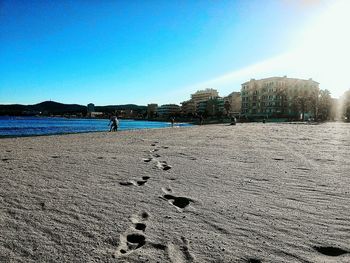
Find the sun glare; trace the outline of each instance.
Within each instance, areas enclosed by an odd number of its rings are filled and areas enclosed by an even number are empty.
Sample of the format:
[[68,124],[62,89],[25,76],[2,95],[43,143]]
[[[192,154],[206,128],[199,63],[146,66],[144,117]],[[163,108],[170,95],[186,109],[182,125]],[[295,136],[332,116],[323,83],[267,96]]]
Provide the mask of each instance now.
[[347,28],[350,23],[350,16],[347,15],[350,8],[350,1],[344,0],[338,0],[331,4],[304,28],[302,32],[298,35],[294,36],[294,47],[285,53],[256,63],[203,82],[186,87],[178,92],[214,87],[220,88],[222,92],[229,92],[233,86],[240,88],[240,84],[251,78],[262,78],[274,76],[282,76],[287,75],[291,77],[297,77],[306,79],[311,78],[320,83],[320,88],[330,90],[333,97],[340,97],[346,90],[350,88],[350,80],[348,77],[348,72],[350,57],[349,46],[350,48],[350,35]]
[[350,24],[350,17],[348,13],[350,9],[350,1],[337,1],[316,19],[316,21],[306,28],[300,40],[300,46],[292,53],[297,66],[299,67],[299,71],[307,73],[321,83],[321,87],[332,90],[335,96],[341,95],[344,91],[350,87],[350,82],[348,78],[348,66],[350,59],[350,54],[349,50],[350,42],[350,36],[348,33],[348,27]]

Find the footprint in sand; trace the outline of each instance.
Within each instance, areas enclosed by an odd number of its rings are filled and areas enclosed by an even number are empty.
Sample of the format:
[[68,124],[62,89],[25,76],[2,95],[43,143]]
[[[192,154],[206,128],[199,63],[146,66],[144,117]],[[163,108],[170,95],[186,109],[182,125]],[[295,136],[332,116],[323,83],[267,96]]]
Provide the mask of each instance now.
[[261,263],[263,262],[259,259],[255,258],[248,258],[247,261],[249,263]]
[[169,165],[168,165],[166,161],[158,161],[156,165],[156,167],[165,171],[169,170],[173,167]]
[[174,205],[175,207],[181,211],[185,208],[189,206],[191,202],[193,202],[195,201],[191,199],[186,197],[176,196],[172,194],[169,193],[173,193],[172,192],[171,188],[163,188],[162,190],[165,194],[161,197],[164,199],[168,200],[170,204]]
[[160,142],[157,141],[153,141],[155,142],[151,143],[151,146],[155,146]]
[[313,248],[320,253],[324,255],[329,256],[336,257],[345,254],[350,253],[350,252],[345,250],[341,248],[328,246],[314,246]]
[[124,234],[120,235],[120,241],[117,250],[114,255],[116,257],[121,257],[121,256],[129,254],[135,250],[140,248],[144,246],[146,243],[146,237],[143,233],[146,229],[146,222],[149,218],[149,214],[147,212],[143,212],[139,215],[133,215],[131,218],[132,225],[126,230]]
[[179,153],[180,157],[186,157],[190,160],[197,160],[197,158],[195,157],[189,156],[188,154],[184,153]]
[[171,243],[168,244],[167,249],[168,255],[171,263],[186,263],[193,262],[194,258],[190,252],[189,248],[189,244],[188,240],[184,237],[182,236],[180,240],[178,240],[175,244]]
[[151,241],[147,241],[147,244],[151,247],[155,248],[155,249],[164,251],[164,252],[168,257],[168,258],[167,262],[176,263],[187,263],[194,262],[195,258],[194,257],[190,252],[189,246],[189,242],[186,238],[182,236],[181,238],[174,240],[174,242],[169,242],[166,244],[155,243]]
[[150,178],[149,176],[143,176],[141,180],[133,181],[135,180],[125,181],[119,182],[120,185],[125,186],[140,186],[145,185]]
[[271,158],[274,160],[279,161],[283,161],[285,159],[283,158],[277,157],[275,158]]
[[134,181],[122,181],[124,182],[119,182],[120,185],[124,186],[128,186],[135,185]]

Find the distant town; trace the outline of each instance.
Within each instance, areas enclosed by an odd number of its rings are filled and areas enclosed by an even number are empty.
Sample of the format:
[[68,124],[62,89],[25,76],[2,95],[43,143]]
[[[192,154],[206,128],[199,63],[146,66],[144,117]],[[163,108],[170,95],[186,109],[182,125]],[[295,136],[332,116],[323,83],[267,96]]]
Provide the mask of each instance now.
[[243,121],[257,121],[261,120],[282,121],[296,121],[315,120],[319,121],[338,120],[350,120],[350,89],[339,99],[332,98],[328,90],[319,89],[319,83],[311,79],[300,79],[283,76],[266,78],[258,80],[252,79],[242,84],[240,93],[235,91],[222,98],[216,89],[199,90],[191,95],[188,100],[181,102],[181,105],[173,104],[158,105],[157,103],[151,103],[146,106],[140,106],[131,104],[123,105],[95,106],[92,102],[85,106],[74,104],[64,104],[48,101],[33,105],[0,105],[0,115],[26,115],[66,117],[73,118],[108,118],[112,115],[116,115],[120,118],[158,120],[168,120],[173,117],[177,121],[186,121],[195,122],[197,118],[202,117],[209,122],[223,122],[233,117]]

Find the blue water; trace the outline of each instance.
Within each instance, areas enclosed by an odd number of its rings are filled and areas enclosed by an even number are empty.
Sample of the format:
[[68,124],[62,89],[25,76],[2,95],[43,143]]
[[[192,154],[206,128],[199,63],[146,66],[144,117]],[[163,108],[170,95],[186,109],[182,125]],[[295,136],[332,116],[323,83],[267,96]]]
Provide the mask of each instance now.
[[[103,131],[108,131],[109,129],[108,124],[110,120],[104,119],[78,119],[56,118],[32,117],[4,117],[0,116],[0,137],[34,136],[39,135],[61,134],[70,133],[92,132]],[[172,125],[168,122],[141,121],[137,120],[119,120],[119,130],[145,129],[170,127]],[[176,124],[176,126],[190,126],[190,124],[186,124]]]

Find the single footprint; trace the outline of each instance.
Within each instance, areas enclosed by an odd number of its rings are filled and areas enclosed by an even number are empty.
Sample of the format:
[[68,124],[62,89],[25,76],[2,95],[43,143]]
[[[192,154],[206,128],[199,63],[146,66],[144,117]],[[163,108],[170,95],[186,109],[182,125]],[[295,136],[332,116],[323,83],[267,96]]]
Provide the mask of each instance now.
[[144,223],[135,223],[134,226],[135,224],[135,228],[136,230],[145,231],[146,227],[146,224]]
[[314,249],[320,253],[327,256],[332,256],[334,257],[339,256],[345,254],[350,252],[343,249],[337,247],[325,246],[326,247],[320,246],[315,246]]
[[179,209],[183,209],[190,205],[191,202],[195,202],[191,199],[186,197],[176,196],[169,193],[172,193],[172,191],[170,187],[166,188],[164,188],[161,190],[165,193],[162,198],[163,198],[169,201],[169,203],[170,203]]
[[120,185],[127,186],[132,186],[132,185],[136,186],[140,186],[145,185],[150,178],[149,176],[144,176],[143,175],[142,180],[133,181],[135,180],[125,181],[119,182]]
[[278,157],[274,158],[271,158],[274,160],[281,161],[285,159],[283,158]]
[[133,250],[142,247],[146,242],[146,237],[144,235],[136,233],[128,234],[126,238],[128,243],[128,248]]
[[192,200],[186,197],[177,197],[169,194],[165,194],[163,197],[168,200],[175,206],[182,209],[188,206]]
[[118,183],[121,184],[119,185],[128,186],[135,185],[133,181],[123,181]]
[[248,258],[247,261],[249,263],[261,263],[263,262],[259,259],[255,258]]
[[140,186],[144,185],[147,181],[148,180],[140,180],[136,182],[138,186]]
[[158,161],[156,166],[160,169],[161,169],[166,171],[171,169],[173,167],[169,165],[168,165],[166,161]]
[[188,240],[184,237],[182,236],[180,240],[174,243],[176,244],[170,243],[168,243],[167,250],[169,256],[170,262],[175,263],[186,263],[193,262],[194,258],[192,254],[190,253],[189,244]]
[[115,256],[119,257],[123,255],[128,254],[139,248],[140,248],[145,245],[146,241],[146,237],[142,234],[135,233],[131,233],[129,234],[120,236],[120,244],[121,244],[118,248],[115,254]]

